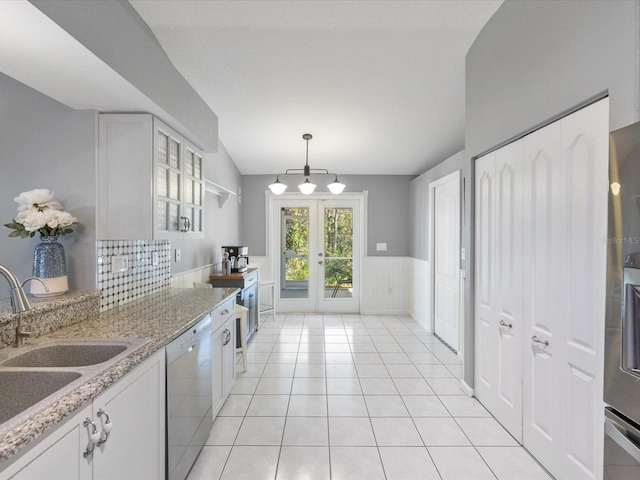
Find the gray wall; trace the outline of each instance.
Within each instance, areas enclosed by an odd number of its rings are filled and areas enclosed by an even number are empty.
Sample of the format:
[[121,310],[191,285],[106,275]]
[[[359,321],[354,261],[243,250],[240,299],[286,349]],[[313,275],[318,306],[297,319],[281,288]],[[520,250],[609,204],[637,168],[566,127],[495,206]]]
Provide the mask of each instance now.
[[[556,0],[552,2],[506,1],[493,16],[477,38],[466,57],[466,96],[465,165],[468,192],[465,205],[468,218],[473,214],[470,201],[473,195],[473,158],[496,145],[518,135],[605,90],[610,93],[610,129],[614,130],[638,120],[638,30],[636,24],[638,13],[637,1],[593,1],[585,2]],[[472,294],[473,272],[473,255],[468,255],[464,267],[467,271],[465,298],[465,359],[464,380],[473,386],[473,299]],[[464,246],[471,252],[473,230],[471,221],[464,229]]]
[[[223,207],[219,207],[218,197],[210,193],[205,193],[205,215],[204,222],[205,238],[200,240],[171,240],[172,248],[181,248],[182,262],[176,263],[172,258],[172,274],[183,272],[220,261],[222,245],[237,245],[240,239],[239,231],[240,208],[237,195],[232,195]],[[241,179],[239,171],[221,142],[217,154],[204,154],[204,177],[232,191],[237,192]]]
[[216,152],[218,139],[218,118],[173,65],[148,26],[128,1],[102,0],[81,1],[73,0],[30,0],[32,4],[40,10],[164,110],[172,118],[161,118],[167,123],[190,138],[190,140],[208,151]]
[[[38,188],[54,190],[55,196],[71,214],[78,218],[80,224],[73,227],[73,233],[60,239],[65,248],[68,275],[71,289],[82,290],[95,289],[95,225],[96,187],[95,175],[96,141],[96,117],[94,111],[75,111],[0,73],[0,225],[8,223],[15,217],[17,204],[12,200],[22,192]],[[22,280],[32,275],[33,249],[39,242],[39,236],[27,239],[6,237],[13,230],[0,226],[0,264],[5,265]],[[0,277],[0,299],[10,296],[8,284]]]
[[[458,170],[464,170],[465,160],[464,150],[445,160],[421,175],[410,182],[410,216],[411,220],[410,225],[411,234],[410,243],[410,256],[422,260],[429,260],[429,211],[430,207],[429,190],[429,184]],[[464,216],[460,217],[464,222]]]
[[[409,185],[414,176],[388,175],[340,175],[340,179],[347,187],[344,192],[361,192],[368,189],[367,248],[367,256],[408,256],[410,240],[410,202]],[[241,233],[241,245],[249,246],[249,255],[266,256],[266,218],[265,191],[275,179],[275,175],[246,175],[242,176]],[[280,179],[289,185],[288,191],[297,191],[298,176]],[[318,186],[317,192],[322,193],[328,192],[321,179],[314,181]],[[376,243],[387,243],[387,251],[376,252]]]

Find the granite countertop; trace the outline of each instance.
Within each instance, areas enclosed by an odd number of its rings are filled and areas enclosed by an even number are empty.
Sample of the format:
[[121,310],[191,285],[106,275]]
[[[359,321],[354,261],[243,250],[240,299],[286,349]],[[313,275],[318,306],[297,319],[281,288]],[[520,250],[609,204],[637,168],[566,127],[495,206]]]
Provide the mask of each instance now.
[[[105,367],[72,391],[58,398],[52,399],[51,404],[18,425],[7,430],[7,426],[0,425],[0,462],[4,462],[24,447],[28,445],[73,412],[83,406],[142,362],[162,348],[203,317],[207,313],[237,292],[237,288],[213,288],[211,289],[167,289],[144,298],[90,317],[85,320],[49,333],[45,337],[53,339],[143,339],[147,340],[115,363],[107,363]],[[0,322],[4,312],[0,311]]]

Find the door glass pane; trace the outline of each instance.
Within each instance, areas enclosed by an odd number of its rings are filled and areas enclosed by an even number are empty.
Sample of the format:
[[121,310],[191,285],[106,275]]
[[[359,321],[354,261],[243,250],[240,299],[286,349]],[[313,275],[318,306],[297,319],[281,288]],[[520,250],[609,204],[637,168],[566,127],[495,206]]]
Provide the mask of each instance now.
[[166,135],[161,132],[157,132],[157,141],[158,145],[157,148],[158,158],[158,162],[163,164],[167,164],[168,138]]
[[193,176],[198,179],[202,179],[201,169],[201,165],[202,159],[199,155],[194,155],[194,171]]
[[179,174],[175,172],[171,171],[169,175],[169,198],[176,200],[179,199]]
[[185,165],[186,175],[193,175],[193,162],[194,152],[187,150],[187,153],[185,161]]
[[281,208],[283,230],[282,235],[283,268],[281,272],[281,298],[309,298],[309,274],[309,208]]
[[193,198],[193,181],[189,179],[185,179],[185,194],[183,200],[188,203],[194,203]]
[[171,203],[170,205],[169,203],[169,230],[172,231],[179,231],[178,205],[176,204]]
[[157,230],[166,231],[167,229],[167,203],[163,201],[157,201]]
[[173,139],[170,139],[170,150],[169,163],[171,167],[176,169],[180,168],[179,159],[179,143]]
[[193,193],[194,197],[193,202],[196,205],[201,205],[201,185],[198,181],[194,181],[193,188]]
[[324,211],[324,250],[325,254],[324,267],[325,271],[324,280],[324,298],[353,298],[353,208],[346,208],[326,207]]
[[168,183],[167,176],[168,170],[165,168],[157,167],[157,195],[161,197],[167,197],[168,193]]

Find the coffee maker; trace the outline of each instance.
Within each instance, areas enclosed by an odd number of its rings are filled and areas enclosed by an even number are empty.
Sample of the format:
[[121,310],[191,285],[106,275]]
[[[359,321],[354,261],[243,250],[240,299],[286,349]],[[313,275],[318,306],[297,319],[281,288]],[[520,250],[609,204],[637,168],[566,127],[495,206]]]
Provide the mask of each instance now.
[[225,251],[228,255],[229,259],[231,262],[231,269],[232,273],[242,273],[247,271],[249,261],[248,254],[248,247],[244,246],[223,246],[222,248],[223,258]]

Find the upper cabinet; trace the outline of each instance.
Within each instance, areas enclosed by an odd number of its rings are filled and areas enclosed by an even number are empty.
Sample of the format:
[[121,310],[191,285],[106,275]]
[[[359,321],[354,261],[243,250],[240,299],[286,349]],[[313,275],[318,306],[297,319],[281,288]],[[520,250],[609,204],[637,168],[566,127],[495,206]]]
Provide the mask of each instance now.
[[203,238],[204,199],[203,158],[202,152],[171,128],[149,114],[100,114],[99,119],[98,185],[98,239],[105,240],[164,239],[183,238]]

